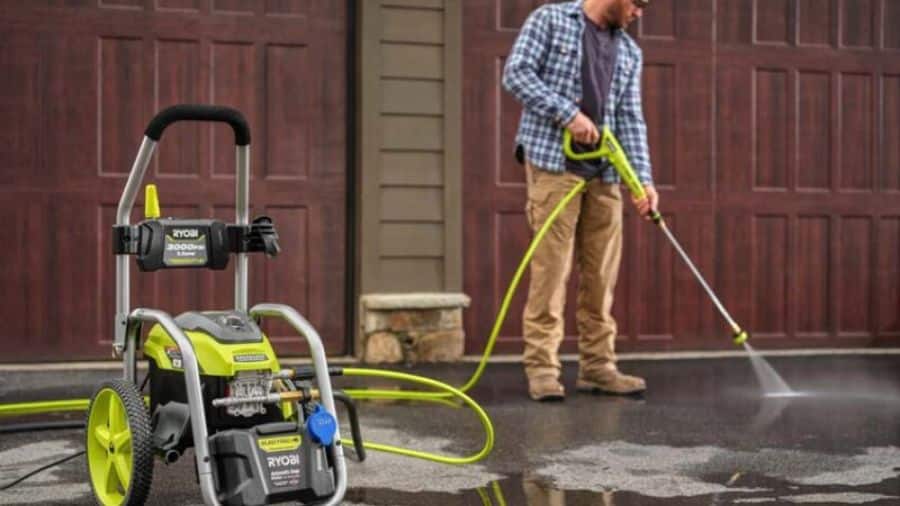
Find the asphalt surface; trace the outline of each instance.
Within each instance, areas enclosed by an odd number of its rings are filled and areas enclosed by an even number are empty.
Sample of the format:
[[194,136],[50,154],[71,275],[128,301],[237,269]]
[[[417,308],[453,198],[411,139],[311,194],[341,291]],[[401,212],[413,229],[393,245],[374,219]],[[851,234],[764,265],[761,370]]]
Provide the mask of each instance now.
[[[900,504],[900,356],[771,357],[768,361],[793,389],[795,397],[766,397],[750,361],[744,358],[624,362],[621,369],[647,378],[649,390],[642,398],[626,398],[574,393],[575,364],[565,364],[565,383],[570,392],[564,403],[538,404],[527,399],[521,367],[514,364],[491,364],[479,385],[470,393],[493,418],[498,438],[491,456],[477,464],[457,468],[371,451],[366,462],[349,462],[350,486],[345,505],[516,505],[539,506],[615,505],[808,504]],[[457,455],[478,451],[483,437],[477,419],[467,410],[434,405],[368,403],[359,405],[365,439]],[[0,434],[0,485],[82,448],[82,430]],[[86,397],[101,380],[118,375],[112,371],[55,371],[51,374],[0,371],[0,402]],[[94,504],[81,456],[0,493],[0,504]],[[172,466],[157,461],[149,505],[202,505],[190,453]],[[469,364],[415,368],[411,370],[461,385],[475,367]],[[43,416],[0,420],[0,424],[50,419]],[[80,419],[80,414],[51,417]]]

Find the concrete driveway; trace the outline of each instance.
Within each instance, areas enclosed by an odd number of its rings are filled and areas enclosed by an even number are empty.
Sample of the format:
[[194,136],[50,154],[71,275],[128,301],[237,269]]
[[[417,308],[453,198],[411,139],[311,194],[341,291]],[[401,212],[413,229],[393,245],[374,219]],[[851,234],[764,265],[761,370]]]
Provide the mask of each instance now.
[[[493,453],[479,464],[456,468],[372,451],[364,463],[350,462],[350,485],[346,505],[525,505],[529,506],[771,504],[900,504],[900,354],[772,357],[768,360],[798,394],[794,397],[766,397],[747,358],[624,361],[621,369],[647,377],[649,390],[642,399],[574,394],[575,363],[565,364],[565,382],[570,394],[563,403],[537,404],[527,399],[523,375],[518,364],[492,364],[472,395],[491,415],[498,433]],[[474,416],[465,410],[431,404],[360,404],[365,439],[459,455],[479,450],[483,434]],[[0,435],[0,486],[30,470],[82,449],[81,430]],[[87,396],[100,380],[117,376],[116,370],[53,371],[52,373],[0,371],[0,402]],[[93,504],[81,456],[0,493],[0,504]],[[157,462],[149,505],[202,505],[190,457],[170,466]],[[418,372],[461,384],[475,367],[470,364],[414,368]],[[0,425],[25,419],[0,419]]]

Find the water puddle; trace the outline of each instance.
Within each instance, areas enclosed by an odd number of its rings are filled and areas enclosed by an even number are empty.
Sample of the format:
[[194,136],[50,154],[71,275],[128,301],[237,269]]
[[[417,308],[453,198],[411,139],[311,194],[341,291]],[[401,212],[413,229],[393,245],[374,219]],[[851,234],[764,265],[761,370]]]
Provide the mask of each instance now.
[[570,488],[561,484],[554,478],[530,471],[487,483],[473,490],[464,490],[457,493],[412,493],[388,489],[349,490],[344,503],[349,506],[392,506],[433,505],[451,506],[464,505],[487,506],[654,506],[702,506],[736,504],[872,504],[876,505],[896,504],[898,497],[892,492],[900,480],[892,478],[875,487],[835,485],[825,487],[796,483],[754,472],[718,473],[704,474],[702,479],[716,485],[718,490],[697,495],[661,496],[641,493],[613,486],[593,490],[580,487]]

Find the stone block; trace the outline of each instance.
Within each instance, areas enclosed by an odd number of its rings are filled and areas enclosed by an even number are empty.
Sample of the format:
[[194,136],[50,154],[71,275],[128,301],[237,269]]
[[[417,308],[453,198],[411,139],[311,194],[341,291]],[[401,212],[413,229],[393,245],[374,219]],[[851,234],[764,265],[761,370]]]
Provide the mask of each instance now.
[[390,312],[371,310],[364,312],[364,321],[363,328],[365,333],[368,334],[375,332],[387,330],[391,327],[390,320]]
[[462,329],[445,330],[430,332],[419,335],[411,335],[412,340],[407,361],[412,362],[452,362],[457,361],[463,356],[464,346],[464,333]]
[[463,324],[462,315],[462,308],[454,308],[452,309],[444,309],[440,310],[439,322],[436,328],[439,330],[449,330],[462,328]]
[[368,363],[394,363],[439,362],[456,361],[462,358],[464,350],[464,338],[462,310],[469,305],[469,298],[463,294],[443,293],[410,293],[406,294],[371,294],[363,296],[360,301],[361,327],[356,349],[357,356]]
[[391,323],[390,328],[394,332],[431,330],[435,330],[447,327],[442,327],[445,312],[459,312],[459,309],[446,310],[438,309],[417,309],[415,310],[399,310],[391,311],[391,315],[390,319]]
[[395,334],[388,332],[378,332],[368,336],[365,340],[364,361],[371,364],[384,363],[398,363],[403,362],[404,358],[403,347]]

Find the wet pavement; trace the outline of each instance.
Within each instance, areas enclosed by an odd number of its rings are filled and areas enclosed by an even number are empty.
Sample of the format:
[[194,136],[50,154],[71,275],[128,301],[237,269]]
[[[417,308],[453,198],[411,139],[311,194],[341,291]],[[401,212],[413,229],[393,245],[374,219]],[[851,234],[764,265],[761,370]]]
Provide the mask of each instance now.
[[[366,461],[349,463],[350,485],[345,504],[361,506],[390,505],[523,505],[530,506],[772,504],[900,504],[900,355],[769,357],[768,361],[798,395],[791,397],[765,397],[748,358],[628,361],[621,364],[622,370],[647,377],[649,391],[641,398],[584,395],[574,393],[575,364],[565,364],[564,382],[570,391],[564,403],[540,404],[529,401],[520,365],[492,364],[470,395],[484,407],[494,422],[498,437],[492,455],[476,465],[453,467],[370,451]],[[477,453],[484,435],[473,413],[445,406],[408,403],[368,403],[359,405],[364,436],[367,440],[456,455]],[[0,436],[0,486],[24,473],[80,449],[82,432],[71,430]],[[81,457],[47,471],[0,494],[0,504],[93,504]],[[0,402],[86,396],[101,379],[117,376],[115,371],[83,371],[48,374],[0,372]],[[189,457],[169,466],[157,462],[149,504],[181,505],[202,504]],[[472,364],[402,369],[443,379],[451,384],[462,384],[474,368]],[[340,378],[338,385],[359,384]]]

